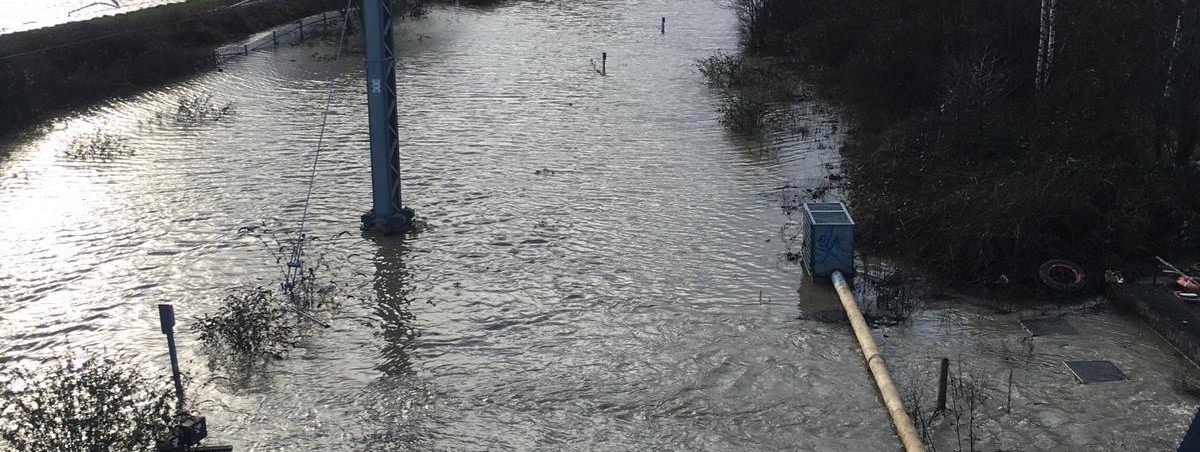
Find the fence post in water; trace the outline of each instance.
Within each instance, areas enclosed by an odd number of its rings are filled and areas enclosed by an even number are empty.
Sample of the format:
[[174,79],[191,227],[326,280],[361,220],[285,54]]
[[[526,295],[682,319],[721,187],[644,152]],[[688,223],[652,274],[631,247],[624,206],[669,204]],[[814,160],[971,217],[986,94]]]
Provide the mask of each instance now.
[[940,375],[938,386],[938,391],[936,411],[934,412],[944,412],[946,408],[947,391],[949,367],[949,358],[941,358]]
[[1013,384],[1013,369],[1010,368],[1008,378],[1008,382],[1007,401],[1005,406],[1006,408],[1006,413],[1011,413],[1011,400]]
[[243,55],[248,55],[248,44],[244,44],[243,47]]
[[602,52],[602,64],[601,73],[602,75],[606,75],[606,66],[607,54],[606,52]]
[[302,43],[304,40],[304,30],[303,26],[304,24],[302,18],[299,22],[298,20],[299,39]]
[[172,375],[177,397],[179,410],[183,408],[184,402],[184,394],[181,379],[176,348],[173,333],[173,327],[175,323],[175,319],[173,311],[173,306],[169,304],[158,304],[159,311],[161,331],[167,336],[168,350],[171,363]]
[[278,45],[277,36],[277,32],[276,30],[272,30],[272,38],[273,46],[277,47]]
[[661,20],[661,25],[660,34],[665,34],[665,17],[662,17]]

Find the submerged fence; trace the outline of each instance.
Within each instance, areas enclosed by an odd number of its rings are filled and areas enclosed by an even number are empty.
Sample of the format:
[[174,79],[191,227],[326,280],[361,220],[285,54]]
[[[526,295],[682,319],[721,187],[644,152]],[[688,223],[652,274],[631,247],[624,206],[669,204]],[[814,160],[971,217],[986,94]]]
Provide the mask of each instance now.
[[258,34],[242,44],[224,46],[214,50],[214,55],[218,63],[240,56],[247,55],[251,52],[268,47],[276,47],[281,44],[294,45],[302,43],[307,39],[315,38],[329,31],[330,27],[340,26],[342,18],[340,12],[326,12],[303,18],[291,24],[275,28],[271,31]]

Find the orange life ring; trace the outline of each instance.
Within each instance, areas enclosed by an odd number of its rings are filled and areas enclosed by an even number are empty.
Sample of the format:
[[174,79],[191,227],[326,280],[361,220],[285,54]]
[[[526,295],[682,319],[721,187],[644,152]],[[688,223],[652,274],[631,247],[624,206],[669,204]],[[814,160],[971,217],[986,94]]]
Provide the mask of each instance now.
[[1086,274],[1081,267],[1071,262],[1060,259],[1048,260],[1039,267],[1039,278],[1046,286],[1056,291],[1071,292],[1081,289],[1087,282]]

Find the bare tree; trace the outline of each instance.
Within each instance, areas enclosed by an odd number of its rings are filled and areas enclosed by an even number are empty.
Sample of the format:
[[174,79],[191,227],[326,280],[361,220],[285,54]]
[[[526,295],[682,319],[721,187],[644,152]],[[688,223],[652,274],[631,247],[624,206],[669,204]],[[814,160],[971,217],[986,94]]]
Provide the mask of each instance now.
[[1041,0],[1039,40],[1035,79],[1035,87],[1039,92],[1046,87],[1053,67],[1056,25],[1057,0]]
[[1186,8],[1188,0],[1181,0],[1181,6],[1177,16],[1174,33],[1172,40],[1166,78],[1163,91],[1163,98],[1170,98],[1172,86],[1171,83],[1174,72],[1176,62],[1179,52],[1179,45],[1182,34],[1182,25],[1184,12]]

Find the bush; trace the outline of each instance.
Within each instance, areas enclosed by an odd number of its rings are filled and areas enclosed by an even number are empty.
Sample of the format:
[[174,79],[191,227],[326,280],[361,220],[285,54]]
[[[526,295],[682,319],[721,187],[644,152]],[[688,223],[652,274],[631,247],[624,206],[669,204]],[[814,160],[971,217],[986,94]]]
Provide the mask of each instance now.
[[177,102],[177,106],[174,117],[176,123],[191,124],[207,121],[219,121],[235,113],[233,103],[218,104],[214,103],[211,94],[180,97]]
[[134,156],[134,150],[128,146],[128,139],[122,136],[102,131],[97,131],[93,133],[76,137],[64,152],[65,157],[74,160],[91,160],[110,161],[120,157]]
[[290,290],[277,292],[260,287],[235,289],[223,299],[221,305],[215,313],[201,316],[192,327],[204,343],[213,349],[229,351],[235,356],[245,357],[264,356],[282,357],[306,335],[309,326],[318,320],[318,316],[336,312],[341,308],[341,299],[354,297],[348,291],[348,279],[326,263],[327,249],[316,249],[318,238],[304,238],[305,244],[298,269],[288,266],[295,239],[282,238],[263,226],[241,228],[240,234],[255,238],[274,254],[283,271],[281,288],[290,284]]
[[251,289],[239,289],[224,298],[222,304],[216,313],[199,318],[193,327],[199,334],[200,339],[210,347],[227,349],[239,354],[248,355],[258,355],[265,354],[281,356],[299,341],[298,328],[299,320],[293,307],[288,305],[289,301],[280,298],[273,292],[260,287]]
[[108,358],[94,357],[79,361],[68,355],[51,364],[42,366],[43,374],[11,366],[0,371],[0,383],[5,386],[0,393],[0,441],[9,450],[21,452],[48,452],[71,451],[110,452],[153,451],[156,442],[169,436],[172,428],[174,393],[169,381],[157,381],[144,377],[137,370]]
[[779,104],[796,99],[799,94],[795,78],[789,73],[774,65],[761,61],[750,61],[739,55],[732,55],[719,51],[712,56],[696,61],[696,67],[704,77],[708,85],[718,91],[720,102],[718,109],[722,113],[721,123],[734,132],[743,135],[755,135],[783,121],[787,116],[778,113],[782,110]]
[[[857,125],[842,154],[863,251],[916,262],[958,283],[985,281],[1004,273],[1014,280],[1033,281],[1038,263],[1055,257],[1074,260],[1090,270],[1142,261],[1152,254],[1200,252],[1200,198],[1192,195],[1200,175],[1196,162],[1200,145],[1200,78],[1185,75],[1200,70],[1200,4],[1176,2],[1167,7],[1123,0],[1098,4],[1063,4],[1058,12],[1056,58],[1048,83],[1039,88],[1034,83],[1040,5],[1038,1],[993,2],[821,0],[734,0],[743,26],[743,45],[751,56],[801,56],[789,61],[844,102],[844,110]],[[710,74],[738,73],[722,56],[702,69]],[[1182,20],[1182,33],[1174,40],[1175,20]],[[732,102],[725,111],[751,110]],[[731,129],[744,127],[740,121],[729,121]]]

